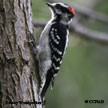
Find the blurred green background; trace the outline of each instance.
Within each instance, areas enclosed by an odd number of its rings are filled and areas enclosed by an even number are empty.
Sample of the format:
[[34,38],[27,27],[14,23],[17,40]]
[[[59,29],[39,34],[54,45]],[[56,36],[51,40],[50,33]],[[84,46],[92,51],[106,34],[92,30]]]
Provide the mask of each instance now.
[[[46,95],[46,108],[97,108],[108,108],[108,44],[100,43],[96,42],[92,40],[88,40],[80,38],[79,37],[78,35],[74,33],[70,33],[69,42],[68,48],[66,53],[58,75],[55,81],[55,85],[52,91],[51,91],[50,87]],[[83,7],[87,7],[99,12],[103,13],[107,15],[108,15],[108,0],[66,0],[72,2],[73,2]],[[50,11],[46,5],[45,4],[46,0],[32,0],[32,3],[33,17],[40,20],[44,20],[48,21],[50,18]],[[108,24],[104,24],[99,22],[99,21],[86,20],[85,22],[82,17],[82,21],[81,23],[85,26],[91,29],[108,33]],[[104,100],[104,104],[86,104],[84,101],[87,100]],[[40,28],[35,28],[37,38],[40,34],[42,30],[42,28],[38,27]]]

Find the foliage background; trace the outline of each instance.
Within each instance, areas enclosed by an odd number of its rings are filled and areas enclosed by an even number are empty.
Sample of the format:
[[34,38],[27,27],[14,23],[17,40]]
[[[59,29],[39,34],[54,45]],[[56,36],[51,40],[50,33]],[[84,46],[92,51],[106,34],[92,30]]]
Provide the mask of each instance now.
[[[67,108],[65,107],[72,108],[108,108],[108,44],[100,43],[98,43],[92,40],[88,40],[79,38],[77,34],[71,33],[70,32],[69,45],[66,53],[58,75],[55,81],[55,85],[52,91],[49,88],[46,95],[46,99],[47,103],[46,104],[46,108]],[[80,5],[81,6],[91,8],[94,10],[105,14],[108,15],[108,0],[66,0],[72,2],[73,2]],[[47,20],[47,22],[50,18],[50,12],[48,8],[45,4],[46,0],[32,0],[33,17],[40,20]],[[83,17],[80,23],[81,23],[86,26],[86,27],[94,30],[108,33],[108,24],[104,24],[99,22],[100,21],[95,21],[90,19],[86,21]],[[91,100],[89,99],[96,100],[104,100],[104,104],[85,104],[84,100]],[[42,30],[42,28],[37,28],[35,29],[36,33],[36,36],[39,37]]]

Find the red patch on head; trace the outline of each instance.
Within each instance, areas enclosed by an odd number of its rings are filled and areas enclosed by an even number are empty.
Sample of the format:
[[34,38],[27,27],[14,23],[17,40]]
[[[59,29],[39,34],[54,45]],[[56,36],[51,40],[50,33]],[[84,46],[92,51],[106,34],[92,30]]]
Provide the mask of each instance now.
[[75,14],[75,13],[74,9],[70,6],[68,7],[70,11],[71,11],[74,16]]

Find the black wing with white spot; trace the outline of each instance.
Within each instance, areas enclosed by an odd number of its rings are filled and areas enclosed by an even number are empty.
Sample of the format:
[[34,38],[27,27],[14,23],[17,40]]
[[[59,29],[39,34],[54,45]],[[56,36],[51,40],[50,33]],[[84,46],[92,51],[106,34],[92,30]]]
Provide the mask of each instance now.
[[[65,50],[67,46],[68,38],[68,34],[66,26],[59,23],[56,23],[52,25],[50,30],[49,33],[49,44],[51,51],[51,56],[52,64],[46,75],[46,81],[44,86],[42,90],[41,97],[43,98],[45,94],[47,89],[49,87],[51,80],[52,82],[52,87],[54,84],[54,77],[57,73],[59,70],[61,62],[62,62],[63,56],[65,52]],[[42,100],[43,102],[43,99]]]
[[68,35],[66,26],[63,25],[59,23],[56,23],[52,25],[50,30],[49,33],[49,42],[51,50],[51,56],[52,64],[51,69],[53,73],[54,76],[58,71],[60,67],[60,63],[61,64],[64,53],[67,46]]

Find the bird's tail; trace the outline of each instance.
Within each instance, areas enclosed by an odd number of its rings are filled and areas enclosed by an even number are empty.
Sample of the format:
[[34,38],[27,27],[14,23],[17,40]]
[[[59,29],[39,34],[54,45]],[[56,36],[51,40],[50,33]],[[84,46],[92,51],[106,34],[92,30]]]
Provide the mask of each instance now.
[[46,74],[46,79],[43,89],[42,87],[41,98],[42,104],[45,104],[45,97],[44,99],[45,95],[45,94],[49,86],[51,81],[52,81],[53,75],[50,69],[49,68],[47,75]]

